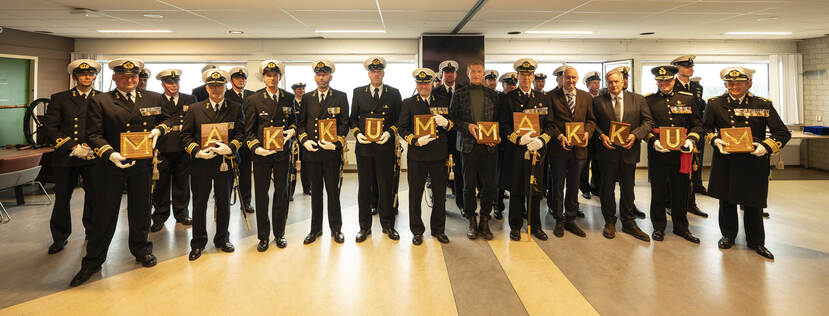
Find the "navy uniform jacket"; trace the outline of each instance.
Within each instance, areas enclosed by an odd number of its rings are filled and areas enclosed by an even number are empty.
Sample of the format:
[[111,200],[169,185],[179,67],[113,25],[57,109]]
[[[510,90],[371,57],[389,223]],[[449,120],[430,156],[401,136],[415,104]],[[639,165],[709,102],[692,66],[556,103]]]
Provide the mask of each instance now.
[[[223,142],[229,146],[232,151],[237,151],[241,146],[244,139],[244,124],[241,104],[231,101],[225,99],[218,112],[213,109],[209,100],[201,101],[191,105],[185,116],[183,128],[181,134],[182,143],[185,144],[185,150],[190,157],[191,171],[193,174],[204,175],[215,175],[220,173],[220,165],[224,159],[220,154],[211,159],[205,159],[195,158],[196,153],[201,150],[201,128],[202,124],[207,124],[224,123],[228,125],[228,139]],[[230,166],[230,161],[225,161],[226,165]]]
[[[661,127],[685,127],[687,135],[686,139],[690,139],[694,141],[696,145],[703,145],[699,141],[704,133],[702,126],[702,122],[695,106],[695,97],[689,93],[684,91],[674,92],[667,94],[659,92],[646,96],[646,100],[650,109],[654,122],[654,129]],[[680,151],[672,151],[668,153],[661,153],[657,152],[653,156],[654,159],[661,159],[670,164],[677,165],[680,163]],[[646,136],[645,140],[650,147],[659,138],[659,134],[652,131]],[[684,146],[685,140],[680,142]],[[667,144],[662,144],[664,148]]]
[[[296,129],[296,115],[292,106],[292,100],[294,100],[294,95],[280,88],[275,95],[278,100],[274,100],[265,90],[257,92],[248,97],[245,107],[245,141],[249,149],[253,151],[260,147],[264,147],[264,128],[269,127],[281,127],[285,130],[293,128]],[[289,140],[285,139],[286,146],[280,151],[274,154],[264,157],[255,154],[253,160],[256,161],[269,159],[284,160],[288,159],[291,152],[287,145]]]
[[500,100],[499,129],[503,141],[498,145],[504,148],[504,161],[501,167],[500,182],[501,188],[507,190],[516,195],[527,195],[527,191],[531,161],[524,158],[527,151],[526,145],[519,145],[520,137],[515,133],[513,116],[513,112],[534,113],[539,113],[540,134],[539,138],[544,142],[544,146],[537,151],[539,154],[534,172],[537,184],[544,185],[545,158],[550,144],[553,121],[553,116],[550,110],[552,100],[549,94],[532,90],[528,93],[524,93],[521,89],[517,88],[502,96]]
[[703,97],[703,88],[701,84],[697,81],[690,81],[687,88],[683,86],[679,79],[675,79],[674,92],[684,91],[690,93],[694,99],[692,104],[694,105],[697,114],[701,120],[706,107],[706,103]]
[[195,97],[187,94],[179,93],[176,105],[170,102],[167,95],[162,94],[162,113],[163,123],[165,127],[169,128],[168,132],[158,138],[157,144],[157,148],[161,153],[178,152],[183,151],[184,147],[180,138],[180,134],[184,121],[184,116],[190,105],[196,103]]
[[[754,207],[765,208],[767,203],[770,154],[779,153],[780,149],[790,140],[791,134],[779,116],[770,100],[748,94],[741,102],[732,99],[726,92],[725,94],[709,99],[703,122],[703,126],[708,133],[712,133],[711,137],[714,151],[709,181],[709,195],[733,204],[743,204]],[[713,143],[713,139],[719,138],[719,128],[751,127],[753,142],[760,143],[770,153],[762,157],[757,157],[747,153],[731,153],[724,156]],[[768,131],[771,135],[766,137]]]
[[413,161],[442,161],[448,159],[448,143],[449,139],[448,132],[454,128],[452,121],[446,114],[443,115],[449,122],[445,128],[436,126],[436,139],[432,141],[425,146],[416,146],[417,139],[414,135],[414,116],[419,115],[432,114],[431,108],[444,108],[448,111],[448,99],[442,97],[431,95],[429,98],[429,103],[418,95],[402,100],[402,104],[398,124],[400,136],[408,143],[408,148],[407,159]]
[[88,104],[87,99],[102,93],[93,89],[89,92],[85,100],[77,89],[73,89],[53,94],[50,99],[49,105],[46,110],[44,122],[44,133],[49,143],[54,145],[55,153],[52,157],[52,164],[56,167],[66,167],[93,164],[95,160],[86,160],[69,156],[75,146],[87,142],[87,114]]
[[365,134],[365,118],[383,118],[383,131],[389,132],[392,136],[389,141],[383,144],[372,143],[370,144],[361,144],[357,141],[356,148],[356,155],[373,157],[379,155],[386,157],[391,157],[394,153],[395,146],[394,141],[394,136],[398,132],[397,121],[399,117],[402,100],[399,90],[395,88],[384,84],[382,93],[378,101],[373,100],[373,89],[370,85],[354,88],[351,106],[350,123],[351,132],[355,137],[359,133]]
[[349,107],[347,96],[344,92],[330,88],[326,92],[326,98],[321,105],[319,99],[320,92],[317,90],[303,95],[302,104],[297,125],[298,139],[301,145],[307,140],[312,140],[318,143],[319,139],[318,122],[322,119],[336,119],[337,141],[335,142],[336,150],[325,150],[321,148],[315,152],[306,152],[304,156],[306,161],[320,161],[341,160],[341,150],[346,144],[345,137],[348,131],[349,125],[348,113]]

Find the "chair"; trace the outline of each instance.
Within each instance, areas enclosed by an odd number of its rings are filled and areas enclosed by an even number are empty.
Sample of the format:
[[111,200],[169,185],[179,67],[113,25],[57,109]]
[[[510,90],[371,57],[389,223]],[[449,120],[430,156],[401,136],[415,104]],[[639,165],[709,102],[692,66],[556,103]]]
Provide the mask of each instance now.
[[[50,205],[54,202],[51,197],[45,189],[43,185],[40,181],[35,181],[42,166],[37,166],[31,168],[15,171],[0,174],[0,190],[4,190],[26,184],[37,184],[41,189],[48,199],[48,203],[38,203],[33,205]],[[12,219],[1,200],[0,202],[0,224],[9,223]]]

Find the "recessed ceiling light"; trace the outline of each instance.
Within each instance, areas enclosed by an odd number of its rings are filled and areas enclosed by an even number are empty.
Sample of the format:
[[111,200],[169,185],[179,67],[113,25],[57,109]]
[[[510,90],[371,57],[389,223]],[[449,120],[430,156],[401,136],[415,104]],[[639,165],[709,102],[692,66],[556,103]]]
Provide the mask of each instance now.
[[144,17],[148,18],[159,19],[163,18],[163,16],[162,15],[154,14],[143,14]]
[[517,35],[522,33],[519,31],[511,31],[506,34],[513,35]]
[[173,31],[168,30],[97,30],[97,32],[102,33],[169,33]]
[[649,35],[653,35],[656,33],[654,32],[642,32],[640,33],[639,34],[639,35],[643,35],[644,36]]
[[227,32],[230,34],[242,34],[245,32],[241,31],[235,30],[231,30]]
[[314,32],[319,33],[386,33],[386,31],[384,30],[317,30]]
[[793,33],[791,32],[748,32],[739,31],[735,32],[728,32],[722,33],[725,35],[790,35]]
[[593,34],[593,32],[591,31],[564,31],[550,30],[548,31],[527,31],[523,33],[528,34],[561,34],[565,35],[584,34]]

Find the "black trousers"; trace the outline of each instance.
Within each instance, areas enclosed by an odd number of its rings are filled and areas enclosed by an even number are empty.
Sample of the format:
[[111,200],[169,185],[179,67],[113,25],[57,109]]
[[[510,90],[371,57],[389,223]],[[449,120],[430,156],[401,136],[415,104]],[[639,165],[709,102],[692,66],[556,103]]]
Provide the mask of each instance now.
[[425,185],[427,180],[427,175],[431,180],[431,187],[433,194],[432,212],[430,218],[430,228],[432,234],[444,233],[446,216],[445,209],[445,195],[448,178],[447,169],[443,160],[433,161],[416,161],[408,160],[408,167],[409,195],[409,219],[411,232],[415,235],[422,235],[425,231],[425,227],[421,217],[421,203]]
[[309,169],[309,177],[311,181],[312,210],[311,231],[313,233],[322,232],[323,206],[323,187],[327,195],[327,206],[329,227],[332,232],[341,232],[342,222],[339,188],[339,171],[341,160],[328,160],[326,161],[311,161],[307,162]]
[[208,234],[206,229],[207,217],[207,206],[211,191],[211,187],[215,191],[214,195],[215,199],[215,210],[216,232],[213,239],[214,245],[220,247],[229,240],[230,199],[233,182],[232,173],[228,171],[226,172],[221,172],[215,175],[204,175],[197,172],[193,173],[192,177],[193,211],[193,230],[191,242],[191,248],[205,248],[208,238]]
[[[581,192],[585,193],[593,191],[598,191],[598,173],[599,175],[597,162],[594,157],[595,153],[595,149],[594,144],[591,143],[587,145],[588,151],[587,157],[583,166],[580,172],[580,183],[579,188]],[[592,165],[593,170],[593,174],[591,178],[590,169]]]
[[82,259],[82,266],[92,268],[101,266],[104,262],[117,225],[123,191],[127,189],[127,211],[129,231],[129,247],[131,254],[137,257],[152,254],[153,244],[148,239],[150,224],[150,209],[152,172],[150,168],[134,166],[130,168],[142,168],[138,170],[118,170],[110,161],[102,161],[97,164],[96,200],[92,223],[93,225],[92,233],[88,240],[86,256]]
[[475,216],[477,206],[476,189],[480,191],[480,215],[489,217],[492,207],[492,200],[495,194],[495,174],[494,172],[497,152],[489,152],[486,145],[476,144],[469,153],[463,153],[462,157],[463,163],[463,169],[464,187],[463,191],[464,209],[464,213],[468,216]]
[[93,202],[98,198],[95,191],[95,164],[66,167],[54,167],[56,180],[54,205],[50,220],[50,228],[52,236],[54,242],[58,243],[68,239],[71,234],[72,228],[70,207],[70,203],[73,191],[79,181],[79,177],[83,177],[82,187],[84,191],[84,202],[82,220],[85,232],[88,236],[92,227]]
[[153,222],[165,222],[169,217],[171,212],[170,208],[172,203],[172,211],[173,215],[176,220],[181,220],[189,216],[189,212],[188,207],[190,203],[190,182],[189,157],[185,151],[175,152],[159,153],[159,159],[160,161],[157,167],[159,172],[159,178],[156,182],[155,188],[153,192],[153,205],[155,210],[152,216]]
[[505,151],[500,148],[497,151],[495,172],[496,182],[496,193],[494,197],[494,204],[498,206],[504,206],[505,189],[502,189],[501,171],[504,160]]
[[277,160],[264,157],[266,159],[258,159],[253,163],[254,177],[256,215],[258,240],[269,240],[271,229],[271,224],[268,211],[270,202],[268,194],[272,182],[274,186],[273,199],[273,204],[271,208],[271,216],[273,220],[273,234],[276,239],[280,238],[284,236],[285,229],[288,213],[288,197],[285,190],[288,183],[286,179],[289,169],[289,160]]
[[[377,196],[377,209],[380,216],[380,221],[383,228],[393,228],[395,223],[395,215],[393,209],[393,201],[394,197],[393,186],[393,179],[394,157],[390,156],[385,157],[381,156],[374,157],[368,156],[357,156],[358,182],[358,202],[359,224],[361,230],[371,230],[372,218],[371,212],[372,200]],[[376,181],[377,185],[376,196],[372,189],[372,187]]]
[[251,184],[252,152],[245,146],[238,149],[238,157],[239,178],[238,189],[242,200],[242,204],[250,204],[252,195]]
[[[765,240],[765,235],[763,219],[763,212],[762,208],[754,207],[743,205],[744,213],[744,226],[747,243],[754,246],[764,246]],[[727,201],[719,200],[719,224],[722,236],[728,237],[734,240],[738,234],[739,228],[737,209],[737,205],[729,203]]]
[[[673,224],[673,231],[678,233],[687,231],[689,226],[686,214],[688,202],[687,203],[690,180],[688,174],[679,173],[679,160],[674,163],[669,163],[663,159],[655,158],[649,162],[653,176],[651,183],[651,191],[652,195],[650,203],[650,214],[654,230],[664,231],[667,225],[666,210],[666,199],[670,194],[671,208],[671,216]],[[652,155],[664,155],[658,152]]]
[[623,225],[629,225],[634,223],[635,217],[632,212],[635,196],[634,197],[635,164],[628,164],[623,162],[621,158],[617,160],[608,160],[600,161],[602,173],[600,194],[601,208],[606,223],[613,224],[617,221],[616,211],[615,188],[617,175],[620,179],[620,185],[619,216]]
[[586,161],[583,159],[577,159],[575,152],[569,152],[566,157],[555,157],[551,159],[553,184],[552,188],[553,192],[553,211],[556,219],[560,222],[571,222],[577,217],[577,213],[579,206],[578,197],[579,187],[581,183],[581,174]]

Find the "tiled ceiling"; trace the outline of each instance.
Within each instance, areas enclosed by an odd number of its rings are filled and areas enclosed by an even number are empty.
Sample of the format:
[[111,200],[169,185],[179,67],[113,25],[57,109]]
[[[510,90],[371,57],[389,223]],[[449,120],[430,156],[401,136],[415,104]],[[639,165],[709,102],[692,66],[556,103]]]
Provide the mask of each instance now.
[[[417,38],[423,33],[449,33],[475,4],[476,0],[320,0],[305,1],[265,0],[222,1],[208,0],[137,0],[129,1],[93,0],[0,0],[0,26],[28,31],[38,31],[76,38],[303,38],[314,37],[337,38]],[[525,0],[489,0],[460,32],[481,33],[491,38],[604,38],[619,39],[642,38],[641,32],[655,32],[647,38],[700,39],[748,38],[763,39],[798,39],[819,37],[829,33],[829,1],[777,0],[771,1],[721,0]],[[512,31],[589,31],[593,34],[564,35],[534,34],[507,35]],[[169,30],[171,33],[135,34],[99,33],[98,30]],[[735,31],[791,32],[791,35],[723,35]],[[317,33],[316,30],[382,30],[386,33]],[[76,8],[87,8],[93,12],[88,15],[70,13]],[[231,30],[245,32],[241,34],[229,34]],[[155,18],[144,15],[160,15]]]

